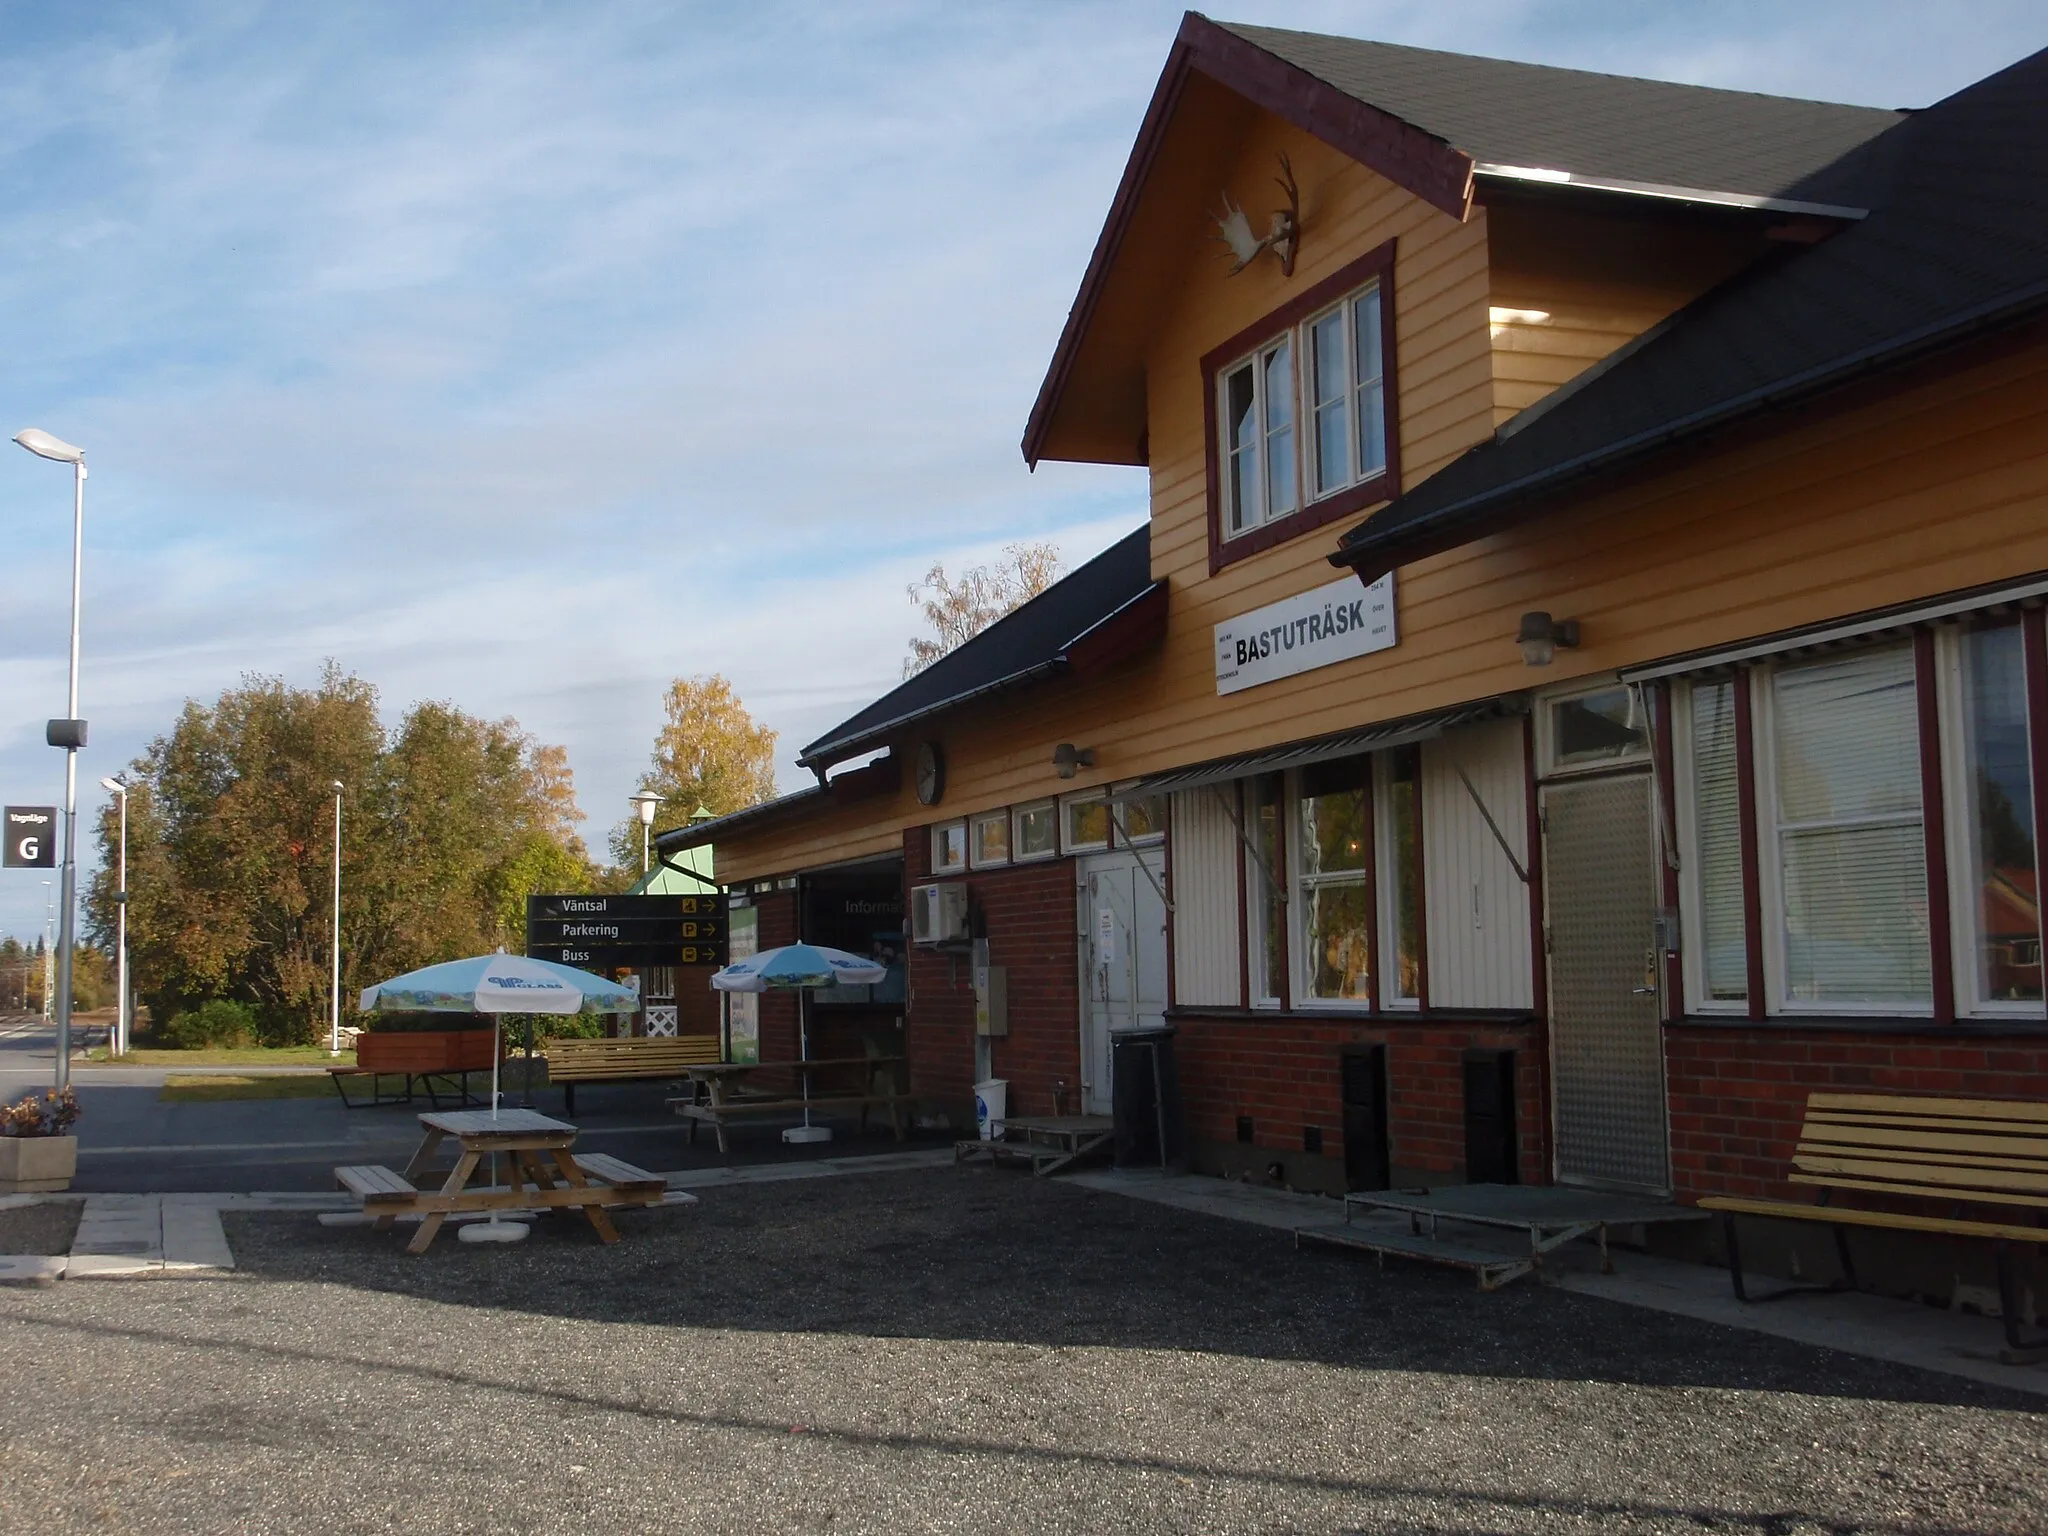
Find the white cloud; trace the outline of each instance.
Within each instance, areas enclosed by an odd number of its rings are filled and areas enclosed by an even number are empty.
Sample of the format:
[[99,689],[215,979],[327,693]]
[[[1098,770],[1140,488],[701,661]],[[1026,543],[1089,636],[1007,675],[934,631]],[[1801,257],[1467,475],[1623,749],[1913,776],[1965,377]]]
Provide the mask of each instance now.
[[[92,782],[166,727],[184,696],[211,697],[249,670],[310,680],[328,655],[376,682],[394,713],[419,697],[447,698],[569,744],[594,828],[622,801],[653,737],[662,683],[677,672],[725,671],[793,752],[894,681],[914,616],[902,590],[934,558],[968,563],[1016,536],[1051,536],[1084,559],[1143,516],[1138,472],[1020,464],[1016,441],[1180,14],[1168,3],[806,6],[198,3],[16,7],[0,73],[0,312],[8,316],[0,421],[46,426],[90,449],[85,672]],[[1986,5],[1971,28],[1935,29],[1906,4],[1644,8],[1625,4],[1254,2],[1231,8],[1242,19],[1562,63],[1886,103],[1925,101],[2039,44],[2040,23],[2021,6]],[[54,799],[62,770],[40,727],[60,707],[69,571],[68,487],[56,466],[0,456],[8,600],[0,609],[0,798]],[[0,880],[0,931],[40,924],[39,886]]]

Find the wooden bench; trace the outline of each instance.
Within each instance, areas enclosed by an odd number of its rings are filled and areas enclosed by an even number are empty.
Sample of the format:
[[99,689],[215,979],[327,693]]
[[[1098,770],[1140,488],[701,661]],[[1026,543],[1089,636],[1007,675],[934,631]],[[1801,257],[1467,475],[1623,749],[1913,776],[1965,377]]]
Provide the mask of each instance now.
[[374,1165],[337,1167],[335,1177],[339,1185],[362,1198],[366,1207],[375,1204],[410,1204],[416,1200],[421,1191],[399,1173],[386,1167]]
[[566,1113],[574,1115],[574,1086],[580,1082],[621,1081],[680,1078],[687,1067],[719,1062],[723,1056],[720,1039],[716,1034],[666,1037],[600,1038],[547,1038],[539,1043],[548,1063],[549,1082],[564,1088]]
[[[1847,1233],[1852,1226],[1986,1240],[1993,1244],[2009,1360],[2038,1358],[2048,1351],[2048,1335],[2023,1340],[2021,1328],[2022,1291],[2012,1249],[2048,1241],[2048,1103],[1868,1094],[1810,1094],[1789,1181],[1819,1189],[1816,1203],[1727,1196],[1705,1197],[1699,1207],[1721,1213],[1731,1281],[1738,1300],[1765,1300],[1796,1293],[1856,1287]],[[1792,1286],[1752,1299],[1744,1285],[1735,1221],[1738,1215],[1821,1223],[1832,1228],[1843,1276],[1833,1286]],[[1838,1190],[1945,1204],[1946,1214],[1922,1214],[1827,1203]]]
[[670,1099],[671,1110],[689,1121],[688,1140],[692,1146],[700,1122],[713,1127],[720,1153],[727,1153],[726,1125],[730,1120],[749,1115],[785,1115],[834,1109],[858,1109],[857,1130],[865,1132],[869,1109],[878,1106],[887,1107],[895,1140],[905,1140],[903,1108],[910,1096],[902,1094],[838,1093],[826,1092],[805,1097],[753,1097],[727,1098],[717,1102],[704,1102],[693,1099]]
[[[448,1096],[459,1106],[483,1104],[484,1100],[470,1090],[469,1077],[473,1070],[488,1074],[489,1068],[458,1068],[426,1072],[397,1069],[375,1069],[347,1064],[327,1065],[326,1070],[345,1108],[380,1107],[413,1102],[416,1082],[423,1089],[432,1106],[438,1110],[442,1095]],[[369,1078],[369,1097],[351,1099],[345,1085],[347,1080]],[[388,1077],[402,1081],[402,1091],[392,1094],[383,1092],[382,1083]],[[436,1090],[437,1078],[443,1086]]]
[[589,1177],[623,1191],[660,1193],[666,1191],[666,1179],[608,1154],[583,1152],[576,1155],[575,1161],[579,1169]]

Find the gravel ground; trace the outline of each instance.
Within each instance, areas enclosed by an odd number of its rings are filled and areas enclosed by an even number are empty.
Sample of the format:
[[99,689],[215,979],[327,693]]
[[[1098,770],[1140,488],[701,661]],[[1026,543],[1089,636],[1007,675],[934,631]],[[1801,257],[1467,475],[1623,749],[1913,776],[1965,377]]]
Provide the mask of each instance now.
[[0,1256],[32,1255],[43,1256],[62,1255],[69,1252],[84,1202],[78,1200],[54,1200],[0,1211]]
[[627,1215],[610,1250],[565,1221],[508,1250],[442,1242],[421,1260],[400,1252],[401,1237],[278,1215],[229,1220],[241,1271],[231,1279],[87,1283],[0,1294],[0,1375],[12,1383],[0,1422],[0,1527],[63,1531],[934,1531],[1807,1532],[2037,1532],[2048,1528],[2048,1419],[2029,1397],[1526,1285],[1485,1297],[1460,1276],[1292,1249],[1287,1236],[981,1168],[716,1190],[697,1207]]

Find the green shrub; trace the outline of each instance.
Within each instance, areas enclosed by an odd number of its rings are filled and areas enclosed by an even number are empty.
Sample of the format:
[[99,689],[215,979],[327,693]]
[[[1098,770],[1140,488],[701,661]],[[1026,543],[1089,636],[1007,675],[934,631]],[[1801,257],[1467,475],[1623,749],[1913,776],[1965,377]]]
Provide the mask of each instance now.
[[355,1015],[355,1022],[364,1033],[384,1034],[491,1029],[492,1021],[488,1016],[458,1012],[410,1011],[390,1011]]
[[209,999],[196,1009],[181,1012],[171,1019],[162,1032],[169,1047],[181,1049],[202,1049],[218,1047],[246,1047],[256,1043],[257,1021],[253,1010],[246,1005],[227,999]]

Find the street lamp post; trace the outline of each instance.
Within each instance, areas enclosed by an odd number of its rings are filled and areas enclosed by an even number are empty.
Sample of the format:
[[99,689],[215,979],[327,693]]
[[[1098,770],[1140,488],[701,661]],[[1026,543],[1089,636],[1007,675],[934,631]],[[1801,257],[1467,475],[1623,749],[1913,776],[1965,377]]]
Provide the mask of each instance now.
[[341,908],[341,842],[343,781],[335,780],[331,785],[334,795],[334,831],[332,885],[332,921],[329,1055],[339,1055]]
[[664,797],[644,790],[629,798],[636,808],[643,835],[643,876],[647,873],[650,866],[649,840],[651,827],[657,808],[663,801]]
[[41,977],[41,1013],[46,1024],[51,1020],[54,1007],[52,977],[54,958],[52,927],[54,911],[53,881],[45,880],[40,882],[45,891],[45,923],[43,933]]
[[126,911],[128,900],[126,876],[126,841],[128,818],[128,785],[116,776],[101,779],[102,786],[119,797],[120,819],[117,888],[114,897],[117,907],[117,1016],[112,1054],[123,1055],[129,1050],[131,1026],[129,1002],[128,946],[126,931]]
[[78,680],[81,589],[83,485],[87,476],[84,451],[33,427],[18,433],[14,440],[27,451],[49,460],[71,464],[74,471],[74,528],[68,700],[67,718],[49,722],[45,740],[66,750],[66,797],[57,970],[56,1061],[54,1086],[61,1089],[68,1085],[72,1005],[75,888],[76,754],[86,743],[86,723],[78,717]]

